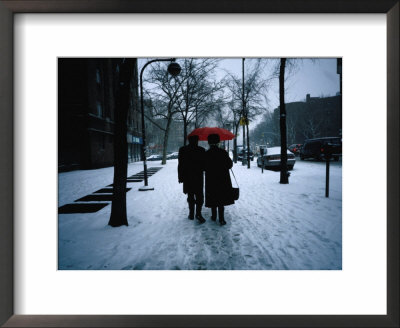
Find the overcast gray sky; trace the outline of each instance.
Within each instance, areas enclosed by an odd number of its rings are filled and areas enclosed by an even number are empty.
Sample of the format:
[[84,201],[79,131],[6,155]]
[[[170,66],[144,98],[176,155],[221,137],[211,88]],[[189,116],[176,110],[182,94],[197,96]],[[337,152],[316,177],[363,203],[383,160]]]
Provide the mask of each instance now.
[[[298,60],[295,62],[296,68],[291,74],[287,74],[285,101],[286,103],[304,100],[309,93],[311,97],[330,96],[336,95],[340,88],[340,83],[339,76],[336,72],[336,68],[337,62],[336,58],[325,59],[316,59],[312,60],[308,59]],[[223,74],[222,70],[226,70],[241,78],[242,74],[242,58],[235,59],[223,59],[220,63],[221,72],[217,73],[219,77]],[[269,109],[272,110],[279,106],[279,95],[278,78],[272,81],[271,89],[269,93]],[[271,60],[265,71],[266,79],[272,72],[274,64]],[[251,65],[251,59],[245,59],[245,72],[246,70],[246,65]]]
[[[339,76],[336,72],[336,58],[315,58],[314,60],[304,59],[296,61],[296,69],[291,74],[287,74],[286,89],[286,103],[304,100],[308,93],[311,97],[330,96],[336,95],[340,88]],[[242,76],[242,58],[230,58],[228,59],[221,59],[219,66],[220,68],[217,72],[217,77],[221,78],[226,74],[225,70],[239,77]],[[269,94],[269,110],[272,110],[279,105],[279,99],[278,78],[273,81]],[[271,75],[274,63],[279,59],[269,60],[266,57],[267,67],[265,70],[265,77],[267,78]],[[139,71],[148,59],[141,58],[139,61]],[[245,72],[247,67],[254,59],[248,58],[245,62]],[[147,70],[146,68],[145,75]]]

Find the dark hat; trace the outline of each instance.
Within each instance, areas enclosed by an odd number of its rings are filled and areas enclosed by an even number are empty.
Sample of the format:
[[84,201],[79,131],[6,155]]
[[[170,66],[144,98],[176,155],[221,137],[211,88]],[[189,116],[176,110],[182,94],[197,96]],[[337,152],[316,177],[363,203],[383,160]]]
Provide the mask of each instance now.
[[191,141],[191,140],[194,141],[198,141],[199,140],[199,136],[197,135],[190,135],[192,136],[188,136],[188,140]]
[[199,138],[199,136],[197,135],[191,135],[193,136],[188,136],[188,140],[190,145],[197,145]]
[[216,144],[220,142],[220,138],[218,134],[210,134],[207,139],[208,139],[208,143],[211,144]]

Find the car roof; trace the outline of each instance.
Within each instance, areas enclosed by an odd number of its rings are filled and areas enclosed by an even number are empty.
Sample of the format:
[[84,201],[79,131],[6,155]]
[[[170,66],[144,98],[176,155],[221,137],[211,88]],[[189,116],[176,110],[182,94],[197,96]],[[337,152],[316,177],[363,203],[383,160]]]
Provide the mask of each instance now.
[[[271,147],[266,149],[267,153],[264,155],[279,154],[281,153],[281,147],[277,146],[275,147]],[[288,150],[287,151],[288,154],[292,154],[293,153]]]
[[307,141],[305,142],[312,141],[326,140],[333,139],[341,139],[341,137],[322,137],[320,138],[316,138],[304,140]]

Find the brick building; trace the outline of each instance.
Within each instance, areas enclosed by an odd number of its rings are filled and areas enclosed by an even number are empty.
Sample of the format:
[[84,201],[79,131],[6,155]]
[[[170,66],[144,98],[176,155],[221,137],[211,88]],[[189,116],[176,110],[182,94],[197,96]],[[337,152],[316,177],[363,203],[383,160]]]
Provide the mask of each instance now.
[[[286,104],[287,117],[286,118],[288,143],[303,143],[305,139],[321,137],[339,137],[342,133],[342,95],[326,97],[311,97],[308,93],[304,102],[294,102]],[[274,110],[274,119],[275,127],[274,131],[279,135],[279,123],[280,109],[279,107]],[[279,144],[280,139],[275,138],[275,143]]]
[[[119,74],[118,59],[86,58],[59,58],[58,63],[58,161],[59,171],[75,169],[88,169],[112,166],[114,161],[113,143],[114,129],[114,114],[115,108],[114,91],[118,84]],[[128,161],[140,161],[141,142],[140,113],[138,99],[137,65],[131,87],[132,98],[128,114],[127,131],[128,149]]]

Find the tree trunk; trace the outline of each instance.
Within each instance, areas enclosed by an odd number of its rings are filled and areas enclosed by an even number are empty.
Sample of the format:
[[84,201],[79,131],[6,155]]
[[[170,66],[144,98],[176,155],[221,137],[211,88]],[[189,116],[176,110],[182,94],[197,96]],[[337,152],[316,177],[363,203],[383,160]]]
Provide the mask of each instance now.
[[246,140],[245,125],[242,126],[243,133],[242,148],[242,165],[244,166],[246,163],[245,149],[246,142],[244,141]]
[[237,163],[237,139],[238,127],[238,123],[236,123],[234,128],[235,130],[234,134],[235,134],[234,142],[233,147],[234,147],[233,152],[233,159],[234,163]]
[[284,83],[285,73],[286,58],[281,58],[280,68],[279,83],[280,105],[280,122],[281,144],[281,160],[280,183],[283,184],[289,184],[288,178],[287,169],[287,148],[286,125],[286,116],[285,101],[284,97],[285,89]]
[[169,131],[172,119],[171,115],[169,115],[168,118],[166,127],[164,135],[163,148],[163,150],[162,163],[160,164],[165,165],[166,163],[166,159],[167,147],[168,143]]
[[185,117],[183,121],[184,129],[184,146],[186,146],[187,142],[187,128],[188,124],[186,119]]
[[[185,110],[184,123],[184,146],[186,146],[187,142],[187,118],[189,110],[189,79],[187,79],[186,82],[186,95]],[[197,117],[196,118],[197,120]]]
[[137,70],[135,69],[137,59],[124,59],[126,60],[120,64],[119,83],[116,100],[115,113],[114,150],[114,170],[113,195],[110,220],[108,224],[113,227],[117,227],[123,225],[128,225],[126,209],[126,190],[127,168],[127,115],[130,103],[130,85],[133,78],[137,78]]
[[196,106],[195,111],[195,129],[198,128],[198,111]]

